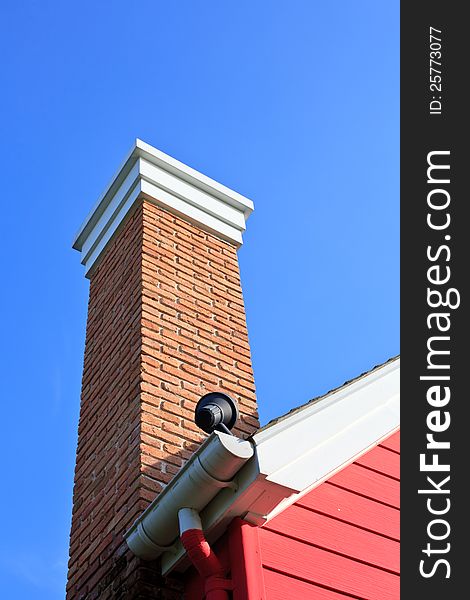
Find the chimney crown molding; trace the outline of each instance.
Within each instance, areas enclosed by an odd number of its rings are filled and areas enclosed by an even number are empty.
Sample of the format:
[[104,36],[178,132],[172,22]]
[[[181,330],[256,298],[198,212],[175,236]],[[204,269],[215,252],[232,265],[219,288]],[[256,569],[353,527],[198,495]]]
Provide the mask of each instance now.
[[254,208],[252,201],[144,142],[137,138],[134,145],[116,174],[82,225],[73,242],[73,248],[81,252],[81,261],[85,266],[85,274],[89,277],[103,251],[137,201],[143,198],[197,225],[202,229],[234,244],[238,247],[242,245],[242,233],[245,229],[245,223]]

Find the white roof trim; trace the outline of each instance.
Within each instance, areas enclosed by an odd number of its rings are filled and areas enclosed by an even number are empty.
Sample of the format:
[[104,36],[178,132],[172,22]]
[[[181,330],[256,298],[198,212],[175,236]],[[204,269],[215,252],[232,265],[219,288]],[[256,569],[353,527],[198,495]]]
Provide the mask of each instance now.
[[[209,541],[215,541],[235,516],[243,516],[245,520],[260,526],[267,522],[314,488],[376,445],[399,428],[399,383],[400,359],[395,359],[327,395],[318,401],[307,404],[261,430],[253,436],[255,455],[234,477],[235,489],[225,489],[218,493],[201,513],[204,530]],[[173,550],[162,555],[162,570],[164,575],[174,568],[182,569],[186,566],[184,549],[178,541]]]
[[129,154],[81,227],[72,246],[82,253],[82,260],[88,276],[108,243],[138,199],[144,198],[197,225],[203,229],[227,241],[234,243],[239,247],[242,243],[242,234],[245,229],[245,222],[253,210],[253,202],[243,196],[147,144],[138,138]]
[[389,363],[346,386],[332,393],[322,400],[309,405],[254,435],[260,469],[268,480],[290,488],[297,491],[301,491],[333,470],[399,426],[399,360]]

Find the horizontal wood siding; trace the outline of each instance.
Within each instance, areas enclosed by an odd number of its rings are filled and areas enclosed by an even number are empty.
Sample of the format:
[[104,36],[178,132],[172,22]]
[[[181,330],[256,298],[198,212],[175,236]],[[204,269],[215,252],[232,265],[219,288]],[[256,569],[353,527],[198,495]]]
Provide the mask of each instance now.
[[304,543],[273,532],[263,528],[260,532],[260,540],[263,565],[269,569],[288,574],[292,577],[308,581],[320,586],[361,598],[377,600],[397,600],[398,585],[399,577],[387,572],[325,550]]
[[296,579],[278,572],[267,569],[264,570],[264,578],[266,597],[270,600],[285,600],[289,598],[294,598],[300,600],[306,599],[325,600],[350,600],[351,596],[346,596],[337,592],[320,587],[302,580]]
[[315,494],[311,493],[303,497],[297,504],[338,520],[347,522],[358,527],[398,540],[400,539],[400,514],[398,510],[338,487],[326,482],[315,490]]
[[400,479],[400,465],[397,459],[397,454],[388,450],[388,449],[379,446],[372,451],[367,453],[358,459],[355,463],[398,480]]
[[266,529],[282,535],[287,535],[300,541],[326,549],[370,564],[397,573],[399,572],[399,542],[362,529],[350,524],[336,520],[294,505],[271,521],[266,527]]
[[387,476],[379,474],[354,463],[333,476],[329,481],[332,485],[336,485],[344,489],[347,489],[368,498],[388,505],[395,508],[399,508],[400,504],[400,490],[398,481]]
[[385,440],[380,443],[379,446],[387,448],[394,451],[398,453],[400,453],[400,433],[398,430],[398,432],[391,436],[390,436]]
[[281,513],[260,530],[260,544],[267,600],[285,600],[301,598],[305,600],[338,600],[348,597],[375,600],[399,600],[399,434],[395,434],[335,475]]

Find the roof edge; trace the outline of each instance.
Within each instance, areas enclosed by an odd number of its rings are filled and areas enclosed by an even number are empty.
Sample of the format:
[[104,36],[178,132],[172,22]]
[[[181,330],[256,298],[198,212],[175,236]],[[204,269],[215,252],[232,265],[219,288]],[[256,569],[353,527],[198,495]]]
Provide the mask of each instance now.
[[[231,520],[237,515],[252,523],[261,526],[327,479],[375,446],[399,428],[399,358],[397,357],[318,399],[303,406],[300,410],[265,429],[259,430],[251,439],[255,447],[255,455],[234,475],[233,486],[218,493],[201,511],[202,524],[207,538],[211,544],[223,533]],[[162,571],[165,575],[175,568],[182,571],[187,565],[184,549],[178,540],[171,551],[162,554]],[[199,493],[195,487],[194,496]]]

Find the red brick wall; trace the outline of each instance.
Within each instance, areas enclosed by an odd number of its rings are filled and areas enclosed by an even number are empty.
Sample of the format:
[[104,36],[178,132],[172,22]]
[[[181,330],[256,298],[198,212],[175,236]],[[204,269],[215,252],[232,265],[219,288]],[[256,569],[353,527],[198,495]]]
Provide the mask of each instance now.
[[234,433],[245,437],[258,427],[254,385],[236,251],[233,246],[145,201],[137,207],[105,252],[91,278],[74,492],[67,599],[120,598],[180,598],[178,581],[160,579],[157,564],[139,562],[126,548],[122,535],[146,506],[170,480],[204,438],[193,424],[193,411],[196,402],[204,393],[218,389],[226,391],[239,402],[241,418]]

